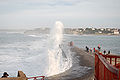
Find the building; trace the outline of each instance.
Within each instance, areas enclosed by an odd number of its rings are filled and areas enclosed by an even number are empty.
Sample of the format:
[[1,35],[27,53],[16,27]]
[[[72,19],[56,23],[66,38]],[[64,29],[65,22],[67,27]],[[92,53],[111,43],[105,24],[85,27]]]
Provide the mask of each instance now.
[[115,30],[114,29],[113,34],[118,35],[119,33],[119,31],[118,30]]

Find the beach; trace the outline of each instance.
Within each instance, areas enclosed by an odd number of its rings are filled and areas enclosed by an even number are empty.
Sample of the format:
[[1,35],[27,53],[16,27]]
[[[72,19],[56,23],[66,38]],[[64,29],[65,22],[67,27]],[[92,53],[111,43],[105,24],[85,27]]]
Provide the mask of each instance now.
[[68,70],[64,72],[57,75],[51,76],[46,79],[51,80],[93,80],[94,78],[94,55],[91,53],[87,53],[84,49],[80,49],[80,48],[74,46],[74,47],[71,48],[71,52],[72,51],[74,55],[73,62],[76,57],[78,59],[78,63],[74,63],[72,67]]

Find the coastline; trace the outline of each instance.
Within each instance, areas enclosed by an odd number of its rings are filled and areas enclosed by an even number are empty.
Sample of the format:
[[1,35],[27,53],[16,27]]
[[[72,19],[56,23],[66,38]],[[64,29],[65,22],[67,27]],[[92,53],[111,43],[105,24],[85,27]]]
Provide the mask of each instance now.
[[51,80],[93,80],[94,78],[94,56],[92,54],[88,53],[83,49],[81,49],[77,47],[75,47],[75,46],[71,48],[71,52],[72,51],[74,55],[73,62],[77,57],[78,63],[74,63],[72,67],[68,70],[65,71],[65,72],[52,76],[46,78],[46,79]]
[[73,34],[71,35],[76,35],[89,36],[120,36],[120,34],[116,35],[112,34]]

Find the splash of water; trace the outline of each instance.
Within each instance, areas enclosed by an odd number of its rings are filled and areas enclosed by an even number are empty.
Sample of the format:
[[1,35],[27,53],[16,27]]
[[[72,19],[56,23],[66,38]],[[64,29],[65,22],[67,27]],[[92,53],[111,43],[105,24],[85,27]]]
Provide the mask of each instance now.
[[[49,76],[61,73],[62,72],[63,72],[71,67],[72,62],[71,61],[70,56],[67,50],[67,54],[63,51],[61,47],[63,36],[63,27],[64,27],[62,23],[63,22],[57,21],[56,22],[54,27],[51,31],[50,36],[50,47],[51,47],[48,51],[49,61],[49,65],[48,76]],[[67,57],[63,57],[63,53],[64,55]]]

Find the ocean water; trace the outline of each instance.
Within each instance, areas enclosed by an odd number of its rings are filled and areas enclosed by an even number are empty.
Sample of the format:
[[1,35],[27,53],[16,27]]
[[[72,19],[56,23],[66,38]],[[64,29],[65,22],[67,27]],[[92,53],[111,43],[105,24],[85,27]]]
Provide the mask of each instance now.
[[63,35],[67,37],[66,38],[65,40],[69,42],[69,41],[73,41],[75,46],[79,47],[80,48],[84,48],[84,50],[86,46],[87,46],[92,49],[95,48],[97,49],[97,46],[100,45],[101,49],[101,51],[107,50],[106,51],[110,50],[112,54],[115,54],[120,55],[120,36],[110,35],[112,36],[102,35]]
[[[22,70],[28,76],[46,75],[47,77],[47,73],[49,65],[49,60],[48,49],[51,49],[51,46],[47,44],[51,44],[53,42],[49,42],[48,39],[51,36],[48,34],[30,35],[27,35],[19,33],[2,33],[4,32],[0,33],[0,74],[2,77],[2,73],[5,71],[7,71],[10,75],[11,76],[16,76],[18,70]],[[68,35],[64,34],[63,37],[62,45],[61,46],[64,52],[67,53],[72,53],[69,51],[70,49],[68,46],[69,42],[72,41],[74,42],[74,45],[80,48],[85,48],[85,46],[87,46],[91,48],[96,48],[99,43],[103,51],[104,50],[109,50],[112,52],[110,53],[118,54],[119,56],[120,52],[120,36],[100,36],[90,35],[92,36],[84,35]],[[70,67],[71,65],[70,59],[70,55],[67,55],[67,59],[66,61],[66,58],[63,58],[63,61],[61,62],[64,62],[65,66]],[[60,65],[64,68],[67,68],[62,65]],[[69,68],[63,70],[63,71],[68,69]],[[66,57],[63,53],[64,57],[65,57]]]
[[50,34],[29,35],[28,35],[17,33],[13,33],[9,32],[3,33],[1,31],[0,36],[0,74],[2,75],[3,72],[6,71],[10,73],[10,76],[14,76],[16,74],[15,71],[22,70],[28,76],[35,76],[39,75],[50,76],[61,73],[69,69],[72,65],[72,58],[70,48],[68,45],[64,44],[63,43],[62,38],[63,40],[63,36],[62,32],[64,27],[62,23],[63,22],[58,21],[57,20],[53,29],[52,28]]
[[29,74],[26,76],[37,75],[47,75],[44,73],[48,65],[48,55],[45,53],[47,53],[46,49],[47,47],[47,43],[46,38],[47,40],[48,35],[41,35],[32,37],[34,36],[32,35],[27,35],[16,33],[0,33],[0,74],[3,75],[1,74],[5,71],[9,72],[10,76],[16,76],[18,70],[22,70],[23,71],[27,74]]

